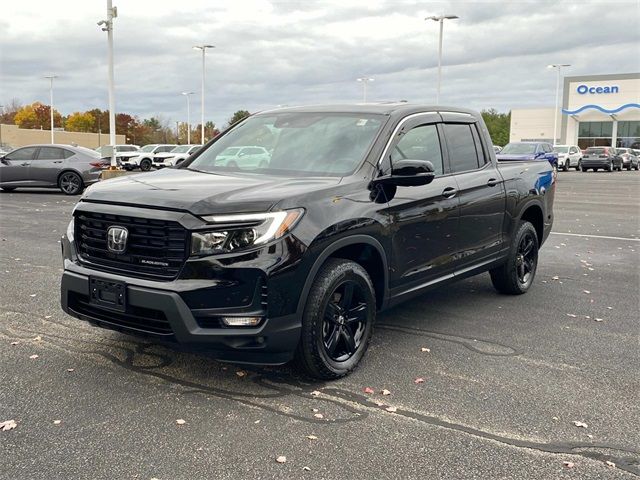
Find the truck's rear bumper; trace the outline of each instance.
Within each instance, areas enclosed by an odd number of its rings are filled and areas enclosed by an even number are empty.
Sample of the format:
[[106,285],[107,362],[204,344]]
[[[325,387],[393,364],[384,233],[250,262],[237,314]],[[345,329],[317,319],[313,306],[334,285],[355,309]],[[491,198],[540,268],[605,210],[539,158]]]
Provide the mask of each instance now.
[[61,305],[65,312],[79,319],[87,321],[94,325],[135,335],[150,337],[157,341],[179,344],[192,350],[205,351],[220,360],[241,363],[266,364],[282,364],[292,359],[300,336],[300,320],[295,314],[276,318],[265,318],[258,327],[235,328],[229,327],[203,328],[197,322],[192,311],[178,293],[174,292],[127,284],[127,307],[125,312],[120,312],[90,303],[89,276],[65,270],[61,284]]

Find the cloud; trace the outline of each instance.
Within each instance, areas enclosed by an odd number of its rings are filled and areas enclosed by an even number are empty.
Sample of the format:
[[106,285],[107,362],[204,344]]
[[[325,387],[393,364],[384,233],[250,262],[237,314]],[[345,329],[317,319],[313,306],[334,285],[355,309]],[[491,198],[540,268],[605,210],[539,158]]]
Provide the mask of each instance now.
[[[306,2],[251,0],[212,3],[204,0],[183,0],[176,5],[146,1],[123,3],[115,23],[116,110],[146,117],[159,114],[172,121],[185,120],[186,110],[181,92],[187,90],[197,92],[192,98],[192,121],[199,119],[201,58],[191,47],[204,41],[217,46],[206,54],[206,117],[222,126],[236,109],[260,110],[281,105],[361,101],[361,85],[354,80],[362,74],[376,78],[369,88],[369,100],[406,100],[433,103],[436,89],[438,25],[423,18],[440,13],[455,13],[460,19],[446,22],[444,31],[442,103],[479,109],[493,107],[504,111],[514,107],[552,105],[555,92],[555,75],[544,67],[549,63],[571,63],[570,75],[639,71],[640,32],[635,28],[621,29],[622,19],[638,22],[637,2],[514,2],[320,1]],[[16,97],[23,102],[48,101],[48,84],[41,76],[53,72],[61,76],[55,83],[55,105],[64,113],[96,107],[106,108],[106,36],[95,23],[106,15],[100,2],[68,1],[66,5],[42,0],[13,5],[0,23],[4,36],[0,61],[0,101],[7,102]]]

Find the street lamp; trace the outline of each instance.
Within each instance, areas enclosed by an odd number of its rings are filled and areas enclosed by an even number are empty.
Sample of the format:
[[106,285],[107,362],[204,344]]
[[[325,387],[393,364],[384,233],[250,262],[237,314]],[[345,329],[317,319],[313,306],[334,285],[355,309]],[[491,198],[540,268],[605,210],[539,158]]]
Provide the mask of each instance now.
[[556,146],[557,136],[557,121],[559,113],[559,95],[560,83],[561,71],[562,67],[570,67],[570,64],[551,64],[546,67],[549,68],[556,68],[557,70],[556,94],[555,98],[554,110],[554,128],[553,145]]
[[43,77],[50,80],[50,138],[51,144],[54,144],[54,125],[53,102],[53,80],[59,77],[56,75],[48,75]]
[[189,96],[194,94],[194,92],[184,92],[180,93],[186,97],[187,105],[187,143],[189,146],[190,142],[190,100]]
[[115,107],[114,84],[113,46],[113,19],[117,17],[117,7],[112,7],[112,0],[107,0],[107,20],[102,20],[98,22],[98,26],[101,26],[103,31],[107,31],[108,41],[108,86],[109,108],[109,112],[110,144],[112,148],[110,165],[113,170],[117,168],[115,145],[116,145]]
[[425,20],[432,20],[440,23],[439,37],[438,63],[438,78],[437,89],[436,104],[439,104],[440,93],[441,87],[441,72],[442,54],[443,32],[443,24],[445,19],[458,19],[459,17],[455,15],[442,15],[438,16],[425,17]]
[[201,144],[204,145],[205,128],[204,125],[204,103],[205,81],[205,55],[206,49],[211,48],[215,48],[215,46],[203,44],[204,45],[198,45],[193,47],[192,49],[201,50],[202,54],[202,74],[201,97]]
[[363,103],[367,103],[367,84],[374,81],[374,78],[366,77],[359,77],[361,78],[357,78],[357,81],[362,83],[363,87]]

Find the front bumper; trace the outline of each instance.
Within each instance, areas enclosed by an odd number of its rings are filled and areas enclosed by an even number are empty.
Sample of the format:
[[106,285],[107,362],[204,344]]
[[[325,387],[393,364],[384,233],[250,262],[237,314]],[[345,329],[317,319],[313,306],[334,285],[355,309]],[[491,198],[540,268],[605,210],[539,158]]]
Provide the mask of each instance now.
[[[220,257],[191,257],[186,260],[176,277],[162,280],[141,277],[134,272],[111,268],[107,269],[79,257],[74,239],[74,228],[71,224],[61,241],[64,267],[61,284],[61,306],[66,313],[98,326],[130,334],[150,337],[158,342],[184,345],[188,349],[204,351],[221,360],[261,364],[283,364],[292,358],[298,343],[301,327],[301,314],[298,310],[299,300],[308,269],[303,258],[305,247],[292,235],[257,250]],[[125,311],[119,311],[91,301],[90,278],[125,284],[127,301]],[[261,323],[255,327],[229,327],[222,322],[222,317],[248,317],[262,317]],[[193,228],[200,220],[188,214],[173,212],[161,213]],[[120,214],[154,215],[132,207],[120,207]],[[88,204],[82,207],[86,209],[112,211],[112,206]]]

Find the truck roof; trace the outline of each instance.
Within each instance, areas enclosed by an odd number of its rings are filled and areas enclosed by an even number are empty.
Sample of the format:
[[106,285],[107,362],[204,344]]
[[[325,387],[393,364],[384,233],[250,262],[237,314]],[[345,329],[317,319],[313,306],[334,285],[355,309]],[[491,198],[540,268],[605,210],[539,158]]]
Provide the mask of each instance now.
[[286,107],[259,112],[259,114],[270,113],[285,113],[306,112],[329,113],[346,113],[379,114],[387,115],[398,114],[408,114],[423,112],[448,112],[468,114],[476,117],[480,116],[477,112],[472,110],[458,107],[445,106],[439,105],[415,104],[404,102],[377,103],[314,105]]

